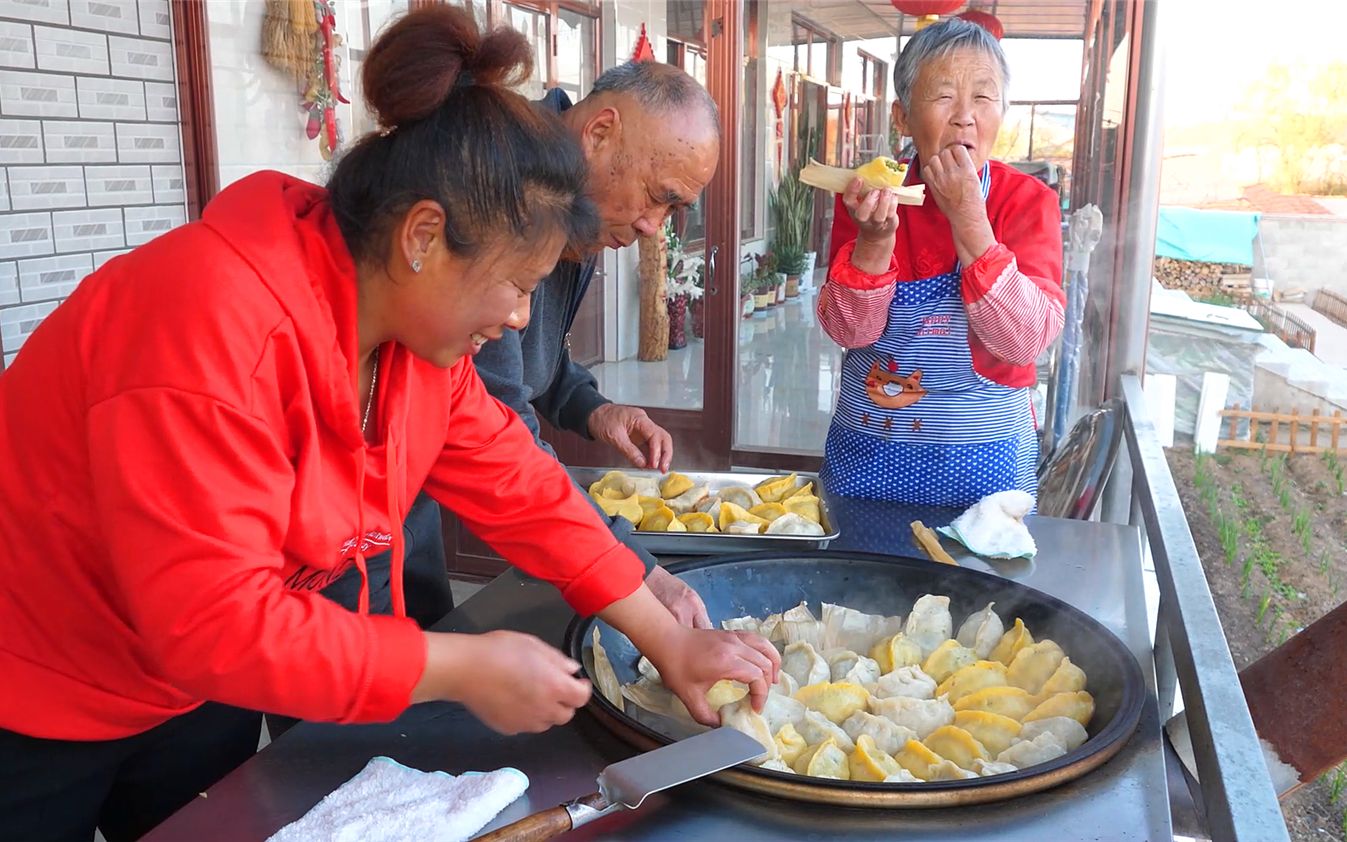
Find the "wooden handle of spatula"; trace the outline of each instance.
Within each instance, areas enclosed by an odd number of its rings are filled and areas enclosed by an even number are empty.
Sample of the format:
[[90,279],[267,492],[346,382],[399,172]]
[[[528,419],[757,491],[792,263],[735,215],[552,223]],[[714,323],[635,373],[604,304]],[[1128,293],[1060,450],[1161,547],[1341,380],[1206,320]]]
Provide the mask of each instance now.
[[538,842],[556,837],[572,829],[572,821],[565,806],[558,806],[530,816],[476,838],[475,842]]

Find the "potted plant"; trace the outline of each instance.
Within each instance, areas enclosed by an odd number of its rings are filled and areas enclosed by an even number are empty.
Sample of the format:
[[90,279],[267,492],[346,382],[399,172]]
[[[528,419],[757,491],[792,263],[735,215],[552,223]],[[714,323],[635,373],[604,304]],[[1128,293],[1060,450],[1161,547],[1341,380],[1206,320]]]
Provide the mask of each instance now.
[[800,289],[800,279],[805,267],[805,253],[797,246],[792,245],[784,247],[777,252],[778,270],[786,276],[785,296],[789,299],[798,297]]
[[[790,170],[783,175],[778,186],[769,196],[769,206],[773,227],[771,251],[777,256],[778,269],[786,276],[787,283],[794,291],[783,288],[782,299],[798,295],[800,276],[804,273],[806,265],[805,250],[807,245],[813,205],[813,189],[799,181],[797,170]],[[793,275],[795,284],[788,283]]]
[[740,294],[740,311],[742,318],[747,319],[753,315],[756,308],[755,294],[756,278],[756,273],[752,271],[741,273],[739,282]]
[[703,339],[705,330],[705,301],[704,297],[705,277],[705,265],[699,265],[693,279],[693,287],[690,291],[689,310],[691,317],[691,326],[693,337],[697,339]]
[[666,242],[666,303],[669,319],[669,349],[681,349],[687,345],[686,329],[687,313],[691,302],[701,300],[702,292],[700,278],[702,271],[702,262],[700,257],[689,256],[685,253],[681,239],[674,230],[670,219],[664,226]]
[[775,305],[776,301],[775,282],[775,262],[769,253],[757,257],[757,267],[754,273],[754,289],[755,310],[763,311]]

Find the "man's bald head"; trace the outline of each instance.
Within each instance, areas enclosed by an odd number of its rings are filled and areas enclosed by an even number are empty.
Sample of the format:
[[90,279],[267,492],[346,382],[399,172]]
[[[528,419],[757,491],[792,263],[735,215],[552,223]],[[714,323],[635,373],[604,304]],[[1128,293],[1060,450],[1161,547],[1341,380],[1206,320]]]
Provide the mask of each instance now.
[[587,98],[593,97],[600,98],[606,94],[620,94],[628,97],[641,107],[661,116],[676,117],[703,115],[710,121],[710,126],[718,137],[721,129],[717,105],[709,93],[696,79],[677,67],[652,61],[630,61],[603,72],[595,82]]

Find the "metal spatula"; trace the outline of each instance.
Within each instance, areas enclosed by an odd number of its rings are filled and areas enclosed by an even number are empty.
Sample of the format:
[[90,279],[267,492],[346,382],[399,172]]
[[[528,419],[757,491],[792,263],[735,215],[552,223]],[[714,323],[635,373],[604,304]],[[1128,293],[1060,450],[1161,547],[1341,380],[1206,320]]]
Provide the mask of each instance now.
[[566,804],[538,813],[479,837],[476,842],[534,842],[554,837],[618,810],[638,808],[649,795],[705,776],[756,758],[764,753],[764,747],[750,736],[731,728],[722,727],[610,765],[597,778],[599,791],[576,799]]

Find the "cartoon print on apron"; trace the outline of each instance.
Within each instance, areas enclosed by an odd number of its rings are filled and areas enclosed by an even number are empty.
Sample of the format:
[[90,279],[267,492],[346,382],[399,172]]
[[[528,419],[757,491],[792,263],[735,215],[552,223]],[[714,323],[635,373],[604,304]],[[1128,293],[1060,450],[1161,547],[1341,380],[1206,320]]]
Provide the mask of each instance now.
[[[961,267],[956,263],[952,272],[897,284],[883,336],[870,347],[848,350],[844,356],[840,391],[826,443],[822,479],[829,493],[910,503],[957,507],[968,506],[987,494],[1008,489],[1036,490],[1037,439],[1029,389],[1004,386],[979,375],[973,368],[967,316],[961,296]],[[990,185],[990,168],[985,166],[981,176],[984,201]]]

